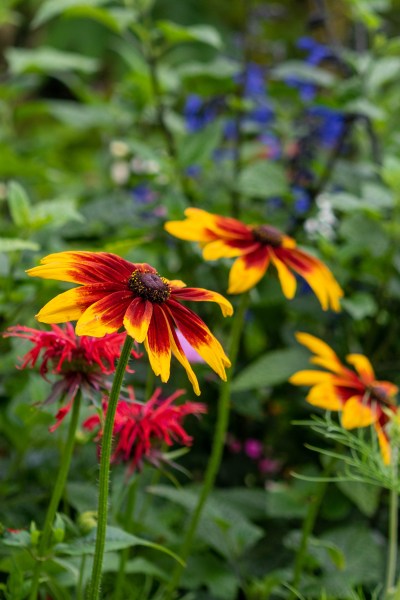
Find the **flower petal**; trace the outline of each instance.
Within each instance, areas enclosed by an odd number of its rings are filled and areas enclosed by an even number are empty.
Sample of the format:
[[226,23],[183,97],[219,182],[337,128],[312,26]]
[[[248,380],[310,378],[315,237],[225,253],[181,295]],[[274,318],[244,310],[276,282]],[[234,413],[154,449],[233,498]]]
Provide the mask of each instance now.
[[391,461],[391,447],[387,436],[378,422],[374,422],[374,427],[376,431],[380,448],[382,458],[385,465],[389,465]]
[[166,316],[164,312],[165,308],[158,304],[153,304],[153,315],[148,330],[147,337],[144,341],[145,348],[148,353],[150,364],[155,374],[160,376],[163,382],[167,382],[170,375],[171,349],[169,329]]
[[278,256],[287,266],[291,268],[305,279],[317,297],[323,310],[327,310],[331,307],[335,312],[340,312],[340,305],[339,301],[343,294],[342,290],[329,269],[319,260],[303,251],[296,249],[290,249],[281,247],[273,250]]
[[171,297],[189,301],[208,301],[217,303],[220,306],[223,316],[231,316],[233,313],[233,308],[230,302],[222,295],[216,292],[201,288],[175,288],[171,286]]
[[77,252],[65,252],[55,253],[44,257],[41,261],[41,265],[28,270],[27,274],[31,276],[37,276],[46,279],[50,279],[73,282],[83,284],[95,284],[101,282],[113,283],[116,288],[129,278],[131,274],[138,266],[129,262],[114,254],[103,252]]
[[90,305],[77,322],[76,331],[77,335],[89,335],[95,337],[102,337],[107,333],[111,333],[117,331],[123,324],[124,315],[132,299],[132,292],[128,291],[120,291],[111,293],[94,303]]
[[327,410],[334,411],[340,411],[343,407],[343,402],[337,394],[333,385],[329,383],[322,383],[313,386],[310,391],[306,398],[307,402],[313,405]]
[[339,361],[339,360],[336,354],[330,347],[330,346],[317,337],[307,333],[303,332],[296,332],[295,335],[297,341],[306,347],[315,354],[333,361]]
[[294,374],[289,378],[289,382],[294,385],[307,386],[311,386],[319,383],[328,382],[328,381],[332,382],[333,375],[324,371],[312,370],[303,370]]
[[235,294],[243,293],[256,285],[264,275],[268,267],[270,258],[266,247],[259,245],[257,250],[238,259],[234,262],[229,275],[229,284],[228,293]]
[[346,356],[346,361],[354,367],[362,379],[367,383],[372,383],[375,379],[375,374],[372,366],[369,360],[366,356],[359,354],[350,354]]
[[153,313],[153,304],[145,299],[138,297],[131,302],[125,314],[123,322],[125,328],[128,334],[139,343],[143,342],[147,335],[148,330]]
[[230,366],[230,362],[221,345],[201,319],[194,313],[174,300],[169,300],[165,305],[177,327],[182,333],[189,343],[215,372],[226,382],[225,366]]
[[183,350],[175,331],[174,324],[170,315],[168,313],[168,320],[172,353],[184,368],[186,371],[189,380],[193,386],[193,390],[196,395],[200,395],[200,390],[197,378]]
[[52,323],[62,323],[79,319],[88,307],[93,303],[104,297],[104,292],[102,286],[98,287],[94,286],[81,286],[83,287],[74,288],[58,295],[47,303],[39,312],[35,318],[40,322],[51,324]]
[[371,406],[362,402],[362,396],[353,396],[347,400],[343,408],[342,417],[342,426],[346,429],[351,429],[361,427],[365,427],[375,422],[376,422],[377,416],[375,410],[373,410]]
[[284,296],[289,299],[292,299],[295,295],[297,284],[295,276],[292,274],[282,260],[277,257],[273,249],[270,249],[270,257],[272,262],[277,270],[278,275]]
[[253,251],[259,246],[259,242],[245,241],[239,241],[235,242],[223,240],[215,240],[207,243],[203,249],[203,258],[206,260],[214,260],[222,258],[231,258],[243,255]]

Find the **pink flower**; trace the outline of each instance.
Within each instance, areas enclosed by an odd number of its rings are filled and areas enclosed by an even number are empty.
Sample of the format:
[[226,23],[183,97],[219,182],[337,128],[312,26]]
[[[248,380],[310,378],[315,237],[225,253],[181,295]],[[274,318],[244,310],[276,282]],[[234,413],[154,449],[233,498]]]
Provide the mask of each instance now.
[[246,455],[250,458],[254,460],[258,460],[263,454],[263,444],[259,440],[250,438],[244,441],[244,451]]
[[[161,447],[164,442],[168,446],[178,443],[189,447],[193,440],[183,428],[183,420],[188,414],[198,415],[207,411],[206,406],[200,403],[187,402],[180,405],[173,405],[174,400],[183,394],[184,390],[179,390],[164,400],[160,398],[161,388],[157,389],[148,402],[144,404],[135,401],[133,389],[129,388],[130,401],[120,400],[117,406],[113,433],[115,441],[114,451],[112,457],[112,462],[125,462],[129,463],[128,473],[131,474],[136,468],[141,469],[145,459],[157,467],[164,460],[161,451]],[[101,424],[99,415],[94,415],[85,421],[83,427],[91,431]],[[97,435],[97,440],[103,436],[101,428]],[[103,407],[104,415],[108,407],[105,401]]]
[[[59,409],[56,416],[56,424],[51,427],[49,431],[55,431],[71,408],[78,391],[84,392],[92,399],[93,391],[107,390],[108,382],[104,376],[112,374],[115,369],[115,362],[119,357],[126,333],[112,333],[100,338],[96,338],[88,336],[77,336],[72,325],[68,322],[64,328],[53,324],[50,331],[39,330],[18,325],[8,328],[2,337],[17,337],[29,340],[34,345],[21,359],[20,369],[33,368],[38,364],[41,376],[48,381],[47,374],[57,375],[57,381],[53,383],[51,393],[45,401],[46,405],[62,398],[66,400],[66,404]],[[131,352],[135,358],[140,357],[135,351]]]

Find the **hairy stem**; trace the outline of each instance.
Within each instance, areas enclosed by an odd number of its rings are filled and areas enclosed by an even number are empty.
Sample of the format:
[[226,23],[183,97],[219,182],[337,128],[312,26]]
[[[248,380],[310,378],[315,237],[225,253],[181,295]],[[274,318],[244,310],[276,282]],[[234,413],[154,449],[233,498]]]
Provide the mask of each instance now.
[[116,370],[109,399],[102,440],[100,465],[99,484],[98,518],[96,542],[91,581],[88,598],[90,600],[98,600],[100,591],[107,524],[108,502],[110,467],[111,450],[113,429],[116,410],[123,380],[133,344],[133,339],[127,334],[121,354]]

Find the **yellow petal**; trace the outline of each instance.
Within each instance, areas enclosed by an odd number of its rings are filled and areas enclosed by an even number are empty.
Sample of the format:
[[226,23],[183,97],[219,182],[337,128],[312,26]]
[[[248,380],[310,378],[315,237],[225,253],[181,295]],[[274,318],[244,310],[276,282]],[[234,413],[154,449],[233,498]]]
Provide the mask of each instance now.
[[200,390],[197,378],[186,356],[180,347],[178,347],[179,342],[174,331],[173,327],[169,324],[170,341],[171,345],[172,353],[184,368],[186,371],[189,380],[193,386],[193,390],[196,395],[200,395]]
[[150,364],[155,374],[160,376],[162,382],[167,382],[170,375],[171,349],[169,329],[166,317],[164,313],[164,309],[159,304],[154,304],[152,317],[148,331],[147,337],[144,341],[145,348],[149,357]]
[[90,305],[77,322],[76,331],[77,335],[87,335],[95,337],[102,337],[106,334],[118,331],[122,327],[124,314],[129,305],[132,300],[132,294],[129,290],[111,293],[94,303]]
[[389,465],[391,461],[391,447],[388,439],[378,422],[377,421],[374,425],[377,435],[381,453],[382,458],[385,465]]
[[371,382],[375,380],[375,374],[372,366],[370,362],[366,356],[359,354],[350,354],[346,356],[346,360],[349,364],[353,365],[360,376],[367,382]]
[[332,411],[337,411],[341,410],[343,406],[343,402],[337,395],[334,388],[331,384],[327,383],[319,383],[321,384],[314,385],[305,399],[312,405]]
[[140,343],[144,341],[147,335],[153,312],[153,306],[151,302],[139,297],[134,299],[130,304],[126,310],[123,322],[125,328],[128,334],[135,340]]
[[303,332],[296,332],[295,336],[298,342],[305,346],[312,352],[317,355],[329,358],[338,360],[335,352],[324,342],[320,339],[310,334]]
[[222,258],[229,258],[241,256],[247,252],[247,248],[244,249],[242,248],[233,247],[224,240],[216,240],[206,244],[203,250],[203,258],[206,260],[216,260]]
[[291,273],[287,267],[282,261],[277,258],[272,250],[270,253],[271,260],[277,270],[280,282],[284,296],[289,299],[293,298],[295,294],[297,285],[295,276]]
[[237,294],[242,293],[250,289],[256,285],[264,275],[268,267],[269,261],[269,254],[265,251],[262,256],[259,253],[259,259],[253,262],[249,256],[247,255],[237,259],[232,266],[229,276],[229,284],[228,293],[233,294]]
[[359,396],[353,396],[345,402],[342,414],[342,426],[346,429],[350,429],[369,426],[376,421],[376,413],[372,410],[371,406],[362,402],[362,398]]
[[58,295],[47,303],[39,312],[36,316],[36,319],[40,322],[51,324],[52,323],[60,323],[77,320],[83,314],[87,307],[83,301],[84,295],[83,288],[74,288]]
[[311,386],[319,383],[328,382],[332,380],[332,374],[323,371],[313,370],[303,370],[294,374],[289,378],[289,382],[294,385],[307,386]]

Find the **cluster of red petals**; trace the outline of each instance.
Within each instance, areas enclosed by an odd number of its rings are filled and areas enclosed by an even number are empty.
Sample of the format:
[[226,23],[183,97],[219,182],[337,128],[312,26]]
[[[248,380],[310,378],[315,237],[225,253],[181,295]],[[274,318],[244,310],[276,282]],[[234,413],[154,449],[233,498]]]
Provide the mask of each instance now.
[[[201,403],[187,402],[180,405],[174,405],[173,402],[185,392],[181,389],[165,399],[161,399],[161,389],[157,389],[148,402],[144,404],[135,401],[133,390],[129,388],[130,401],[120,400],[117,406],[113,433],[115,445],[111,461],[129,463],[129,473],[142,468],[144,459],[154,464],[158,465],[162,459],[160,448],[163,443],[170,446],[176,443],[186,446],[191,446],[193,440],[183,428],[183,420],[188,415],[198,415],[207,412],[206,406]],[[83,427],[91,431],[101,425],[99,415],[94,415],[85,421]],[[105,414],[107,410],[107,403],[105,402],[103,408]],[[100,429],[96,439],[103,437]]]
[[[59,374],[64,374],[72,372],[87,372],[93,370],[109,375],[115,371],[115,362],[119,357],[126,334],[113,333],[100,338],[88,336],[76,336],[72,323],[66,323],[64,328],[52,323],[50,332],[18,325],[9,327],[2,337],[17,337],[29,340],[34,346],[23,356],[19,369],[34,368],[40,359],[39,371],[44,378],[48,373]],[[140,357],[134,351],[135,358]]]
[[[33,347],[21,358],[20,369],[33,368],[38,364],[40,373],[46,380],[49,373],[58,376],[45,403],[49,404],[61,399],[65,400],[65,404],[60,408],[56,415],[56,424],[49,429],[53,432],[61,423],[70,410],[79,390],[91,397],[94,390],[98,392],[107,387],[107,383],[103,376],[112,374],[115,370],[115,364],[120,355],[121,350],[126,334],[113,333],[100,338],[76,335],[72,324],[68,323],[63,327],[56,325],[51,325],[51,331],[44,331],[18,325],[9,328],[3,333],[3,337],[16,337],[26,339],[32,343]],[[136,358],[140,357],[134,350],[131,354]]]

